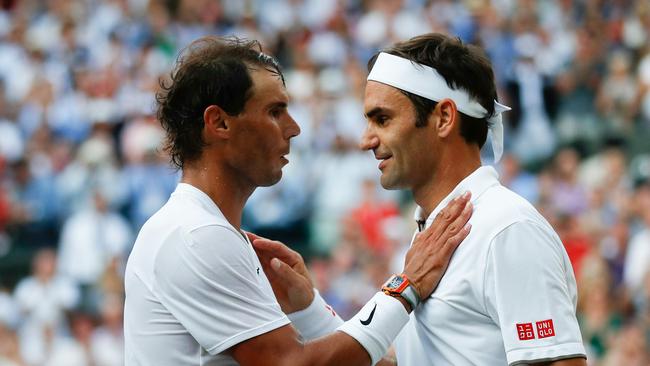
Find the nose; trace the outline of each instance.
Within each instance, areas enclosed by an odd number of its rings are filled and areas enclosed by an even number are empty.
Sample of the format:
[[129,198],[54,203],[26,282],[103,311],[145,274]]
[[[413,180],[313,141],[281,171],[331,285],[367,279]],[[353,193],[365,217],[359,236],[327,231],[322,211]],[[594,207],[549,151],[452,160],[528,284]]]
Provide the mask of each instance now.
[[362,136],[359,144],[359,148],[365,151],[368,150],[372,150],[378,147],[379,145],[379,139],[373,131],[372,132],[370,126],[367,126]]
[[292,115],[287,114],[287,119],[286,123],[285,132],[284,134],[286,139],[288,140],[299,135],[301,131],[300,127],[299,126],[295,120],[290,116]]

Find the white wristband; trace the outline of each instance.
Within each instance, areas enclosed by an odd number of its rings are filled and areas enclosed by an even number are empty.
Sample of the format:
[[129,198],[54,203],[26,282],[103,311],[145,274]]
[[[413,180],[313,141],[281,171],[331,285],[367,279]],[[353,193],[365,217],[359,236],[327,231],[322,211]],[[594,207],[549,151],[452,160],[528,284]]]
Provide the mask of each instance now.
[[370,356],[372,365],[376,364],[385,354],[393,341],[410,318],[408,313],[401,302],[395,298],[387,295],[382,292],[378,292],[354,317],[339,327],[338,330],[343,331],[357,340],[366,350]]
[[317,289],[314,289],[314,298],[311,304],[306,308],[302,310],[288,314],[288,317],[294,326],[300,333],[305,341],[311,340],[334,332],[343,322],[343,321],[329,305],[324,300],[320,295]]

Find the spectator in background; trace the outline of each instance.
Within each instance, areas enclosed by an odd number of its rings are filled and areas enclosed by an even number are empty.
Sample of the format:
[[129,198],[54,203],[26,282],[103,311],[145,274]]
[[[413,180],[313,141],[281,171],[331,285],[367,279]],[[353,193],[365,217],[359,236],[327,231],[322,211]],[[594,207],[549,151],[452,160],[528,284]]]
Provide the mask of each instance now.
[[581,215],[587,208],[587,195],[585,189],[578,180],[578,168],[580,161],[580,157],[577,151],[572,148],[563,148],[556,155],[553,162],[553,178],[550,201],[552,208],[561,214],[572,215]]
[[98,292],[99,281],[112,261],[123,259],[133,240],[133,234],[130,226],[124,218],[111,210],[105,197],[99,191],[94,192],[94,206],[80,211],[69,217],[63,225],[59,249],[59,271],[80,286],[82,291],[82,307],[88,311],[97,311],[99,307],[101,292]]
[[601,277],[597,278],[595,272],[591,278],[587,274],[582,281],[580,300],[581,314],[579,318],[582,333],[588,352],[593,359],[602,359],[607,353],[612,344],[617,337],[617,334],[622,325],[622,319],[621,314],[617,313],[608,299],[610,295],[608,276],[606,272],[607,268],[602,266],[599,273]]
[[624,282],[628,290],[634,294],[640,294],[645,277],[650,273],[650,182],[645,182],[638,187],[634,198],[635,206],[635,212],[639,221],[639,226],[635,232],[631,237],[628,245],[624,270]]
[[500,179],[502,184],[523,197],[528,201],[535,204],[539,201],[539,184],[536,176],[527,171],[522,169],[519,159],[514,154],[505,154],[501,160],[501,164]]
[[79,147],[75,159],[67,165],[63,171],[57,176],[57,189],[61,197],[66,216],[94,206],[94,193],[99,192],[110,208],[115,209],[119,208],[124,202],[126,188],[123,183],[123,176],[116,163],[113,141],[108,135],[101,133],[85,141]]
[[100,326],[94,329],[90,342],[91,353],[96,366],[119,366],[124,364],[124,351],[123,318],[123,306],[122,297],[109,295],[104,300],[101,306],[100,315]]
[[21,159],[12,165],[12,184],[8,188],[12,209],[11,226],[17,241],[36,247],[51,246],[57,240],[59,232],[59,205],[58,194],[52,178],[47,172],[41,176],[34,175],[32,171],[33,167],[29,160]]
[[606,76],[600,86],[596,100],[596,106],[604,125],[604,129],[607,134],[628,137],[634,132],[633,126],[634,119],[638,110],[638,81],[630,70],[631,66],[630,56],[624,52],[621,51],[613,53],[609,56]]
[[[638,65],[638,69],[637,71],[640,84],[639,86],[640,106],[643,119],[645,125],[650,124],[650,46],[646,46],[646,50],[644,55]],[[646,11],[650,14],[650,10]]]
[[[13,213],[5,184],[4,180],[0,180],[0,236],[5,236],[5,230],[7,225],[10,220],[10,215]],[[5,162],[0,155],[0,176],[4,176],[5,166]]]
[[50,249],[42,249],[34,256],[32,273],[29,277],[22,279],[18,284],[14,292],[14,298],[23,319],[19,329],[19,336],[22,356],[28,364],[41,364],[48,359],[53,342],[64,333],[67,328],[67,323],[65,317],[65,311],[72,309],[79,302],[79,292],[75,284],[63,276],[57,275],[56,266],[56,252]]
[[174,189],[178,180],[179,174],[168,165],[166,156],[157,151],[164,137],[164,133],[159,124],[152,115],[145,115],[135,119],[123,129],[121,142],[122,152],[126,163],[122,169],[125,184],[126,208],[127,216],[134,230],[138,230],[151,215],[166,202],[169,196]]
[[515,36],[514,47],[517,54],[517,60],[513,66],[511,79],[505,84],[511,99],[514,103],[513,108],[515,113],[510,120],[509,131],[512,149],[519,159],[528,164],[538,162],[552,155],[556,144],[556,137],[551,125],[551,120],[556,110],[556,97],[555,90],[549,82],[549,76],[544,74],[539,57],[539,52],[544,46],[543,42],[537,34],[533,33],[534,29],[528,31],[527,27],[535,26],[526,24],[531,21],[528,17],[522,16],[521,34]]
[[362,184],[362,201],[356,208],[352,209],[350,218],[354,226],[361,230],[364,247],[368,249],[376,255],[386,255],[389,251],[389,240],[386,236],[385,228],[388,219],[393,218],[399,214],[399,207],[392,201],[385,201],[378,197],[378,188],[376,182],[370,179],[366,179]]
[[644,341],[647,337],[639,326],[631,323],[627,325],[623,328],[618,336],[612,339],[612,348],[602,362],[602,366],[616,366],[620,365],[633,366],[642,366],[647,365],[650,361],[647,344]]
[[91,339],[92,333],[94,326],[94,320],[91,314],[76,311],[69,314],[69,319],[71,334],[62,335],[54,338],[51,345],[48,356],[44,365],[51,366],[77,365],[79,366],[92,365],[97,364],[93,358]]

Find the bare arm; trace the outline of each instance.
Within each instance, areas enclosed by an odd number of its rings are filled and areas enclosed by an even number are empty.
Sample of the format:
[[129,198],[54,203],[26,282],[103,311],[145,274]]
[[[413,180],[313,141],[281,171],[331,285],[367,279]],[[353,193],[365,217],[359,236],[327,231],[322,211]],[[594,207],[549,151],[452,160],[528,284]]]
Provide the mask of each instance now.
[[342,332],[337,332],[310,342],[303,343],[299,341],[300,336],[292,326],[287,325],[236,345],[231,349],[231,353],[237,362],[243,366],[252,365],[276,365],[280,366],[289,365],[295,366],[308,365],[336,365],[340,366],[351,365],[370,365],[370,357],[363,347],[352,337]]
[[560,360],[551,362],[539,363],[533,364],[536,366],[587,366],[586,359],[584,358],[578,357],[580,358],[576,358],[564,359]]

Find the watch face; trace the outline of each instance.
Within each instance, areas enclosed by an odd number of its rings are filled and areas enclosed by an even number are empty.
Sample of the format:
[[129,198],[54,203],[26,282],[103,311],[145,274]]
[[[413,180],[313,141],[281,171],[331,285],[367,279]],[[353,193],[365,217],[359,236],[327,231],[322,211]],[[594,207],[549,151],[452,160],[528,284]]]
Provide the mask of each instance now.
[[394,276],[387,285],[387,287],[393,289],[397,289],[404,281],[404,279],[403,278],[398,276]]

